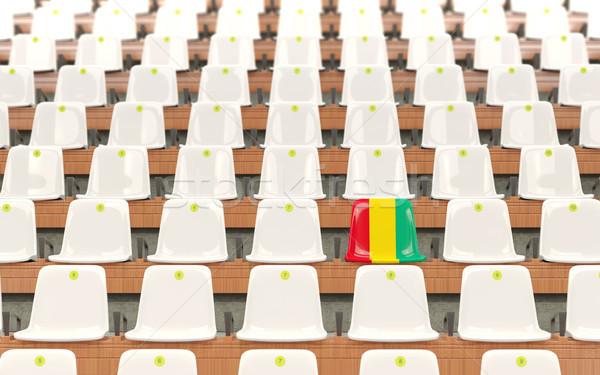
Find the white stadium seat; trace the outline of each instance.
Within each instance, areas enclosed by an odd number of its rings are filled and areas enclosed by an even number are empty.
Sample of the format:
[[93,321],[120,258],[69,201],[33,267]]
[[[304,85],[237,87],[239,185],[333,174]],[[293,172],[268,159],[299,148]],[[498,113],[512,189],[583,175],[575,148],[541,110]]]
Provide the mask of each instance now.
[[84,34],[79,37],[78,41],[75,61],[75,65],[84,66],[97,66],[101,67],[106,71],[121,71],[123,67],[121,40],[115,37],[103,36],[99,36],[91,34]]
[[359,268],[356,273],[351,323],[347,336],[352,340],[380,342],[403,342],[430,341],[438,339],[439,333],[431,328],[423,271],[418,266],[396,265],[367,265]]
[[190,0],[165,0],[163,6],[180,8],[186,11],[198,14],[203,14],[207,13],[207,3],[202,1]]
[[507,25],[505,13],[503,7],[498,4],[490,4],[489,2],[478,7],[469,12],[465,12],[465,15],[463,27],[463,39],[475,39],[481,36],[505,34],[507,33]]
[[47,200],[62,199],[65,195],[63,161],[62,151],[59,147],[51,146],[45,146],[33,147],[20,145],[9,150],[0,194],[0,198],[7,199],[21,198],[35,200]]
[[320,224],[317,205],[315,201],[308,199],[268,199],[260,202],[258,207],[251,254],[246,257],[249,262],[270,263],[309,263],[326,261],[326,257],[323,252],[321,237]]
[[[551,334],[540,329],[538,323],[531,279],[528,269],[522,266],[512,265],[481,265],[466,267],[463,272],[461,289],[458,334],[461,339],[470,341],[491,342],[529,342],[550,340]],[[505,374],[505,371],[497,374]]]
[[600,250],[597,245],[600,235],[596,229],[600,221],[600,202],[592,199],[575,199],[571,200],[561,199],[551,199],[545,201],[542,208],[542,213],[540,235],[540,258],[549,262],[572,263],[600,263]]
[[360,368],[360,375],[391,375],[397,373],[401,373],[404,375],[440,375],[439,370],[437,357],[433,352],[425,350],[403,349],[381,349],[379,350],[368,350],[362,354]]
[[101,146],[94,150],[89,177],[87,191],[85,195],[77,195],[77,198],[92,198],[115,199],[138,200],[146,199],[150,197],[150,182],[148,160],[148,154],[145,147],[135,146]]
[[349,36],[379,35],[383,35],[383,22],[381,12],[378,8],[362,7],[342,12],[341,16],[339,34],[339,39],[344,39]]
[[596,124],[600,123],[600,101],[591,101],[587,102],[584,102],[581,109],[580,134],[579,143],[582,147],[595,149],[600,148],[600,128]]
[[523,147],[521,151],[518,190],[519,197],[525,199],[542,200],[556,198],[568,199],[583,198],[593,198],[592,194],[583,194],[575,150],[571,146],[565,145],[555,146],[533,146]]
[[319,108],[317,104],[308,102],[280,102],[269,105],[265,142],[261,147],[278,146],[305,145],[320,148],[325,148],[322,138],[321,123],[320,119]]
[[246,67],[249,71],[253,71],[257,70],[255,58],[253,38],[246,36],[222,35],[216,34],[211,37],[208,58],[208,65],[241,65]]
[[562,68],[560,72],[559,87],[559,95],[558,100],[561,105],[576,106],[580,106],[589,101],[596,101],[600,100],[600,85],[593,84],[600,79],[600,65],[596,64],[590,65],[568,65]]
[[165,125],[163,107],[160,103],[154,102],[122,102],[116,104],[113,109],[112,118],[107,146],[141,146],[151,149],[158,149],[165,148],[166,143],[165,136]]
[[56,71],[57,65],[56,44],[53,38],[25,34],[20,34],[13,37],[12,46],[9,59],[9,65],[23,65],[31,68],[35,72]]
[[252,268],[250,275],[243,328],[235,334],[237,339],[247,341],[278,342],[293,342],[318,341],[326,338],[327,333],[323,327],[317,272],[313,267],[301,265],[265,265]]
[[347,67],[355,65],[380,66],[389,65],[387,46],[385,37],[379,33],[372,35],[357,35],[345,37],[342,43],[342,51],[339,69],[344,71]]
[[340,105],[344,106],[357,102],[369,102],[379,104],[390,102],[394,104],[394,88],[392,82],[392,76],[389,67],[385,65],[371,66],[357,65],[347,66],[345,72],[343,86],[342,97]]
[[167,65],[178,71],[186,71],[190,69],[189,62],[188,42],[184,37],[178,36],[163,36],[155,34],[148,34],[144,40],[141,64],[149,66]]
[[47,37],[57,40],[71,40],[75,39],[75,19],[74,14],[72,11],[64,9],[59,9],[49,6],[45,7],[40,7],[35,10],[32,23],[31,30],[32,35]]
[[303,198],[314,199],[325,199],[322,188],[319,158],[317,148],[312,146],[270,146],[264,151],[259,193],[255,195],[256,199],[278,198],[291,199]]
[[417,70],[426,64],[443,65],[450,65],[455,63],[454,48],[451,36],[447,34],[440,34],[438,35],[415,35],[409,39],[407,62],[406,70]]
[[0,102],[5,103],[9,107],[26,107],[35,105],[35,97],[34,74],[33,70],[31,68],[24,66],[0,66]]
[[245,66],[206,66],[202,68],[198,98],[198,102],[209,102],[215,105],[221,102],[235,102],[242,106],[251,106],[248,72]]
[[88,141],[87,137],[88,133],[86,118],[86,111],[85,107],[82,103],[76,102],[69,103],[45,102],[40,104],[36,107],[29,146],[57,146],[63,149],[79,149],[88,147]]
[[49,375],[77,375],[76,358],[72,351],[60,349],[15,349],[4,352],[0,358],[0,373],[7,374],[15,374],[28,375],[32,374]]
[[223,35],[237,35],[246,36],[256,40],[261,38],[260,31],[258,12],[246,6],[242,6],[238,7],[234,6],[224,6],[219,9],[217,19],[216,34]]
[[105,106],[107,102],[105,75],[104,68],[97,66],[78,66],[71,65],[60,67],[54,100],[57,102],[81,102],[87,107],[92,107]]
[[433,2],[417,3],[413,3],[404,10],[403,17],[401,36],[402,39],[409,39],[414,36],[425,35],[440,35],[445,33],[445,26],[443,12],[439,5]]
[[[0,263],[9,263],[26,262],[30,260],[37,260],[37,245],[36,228],[35,207],[33,202],[29,200],[10,199],[8,200],[0,200],[0,206],[3,210],[0,214],[0,230],[3,240],[3,245],[0,251]],[[2,328],[0,323],[0,329]]]
[[10,146],[9,113],[8,106],[6,103],[0,102],[0,148],[9,148]]
[[344,134],[343,142],[340,146],[343,148],[350,148],[356,146],[378,145],[387,146],[404,146],[401,141],[399,125],[398,111],[395,102],[389,102],[373,104],[362,102],[357,102],[347,105]]
[[233,159],[233,153],[231,147],[225,146],[185,146],[180,149],[178,156],[173,193],[166,196],[167,199],[178,198],[228,200],[237,198],[236,184]]
[[[70,203],[65,226],[65,231],[60,254],[51,255],[47,258],[52,262],[69,263],[111,263],[129,261],[132,257],[132,249],[130,216],[128,203],[123,200],[93,199],[86,199],[82,200],[75,200]],[[97,236],[99,230],[111,235]]]
[[518,65],[522,64],[521,50],[518,38],[516,34],[504,34],[502,35],[491,35],[478,37],[475,42],[474,65],[474,69],[486,71],[496,65]]
[[31,14],[35,11],[36,7],[35,0],[22,0],[18,1],[10,0],[0,0],[0,8],[5,9],[7,14],[23,15],[24,14]]
[[461,66],[455,65],[424,65],[417,70],[413,104],[416,106],[423,106],[432,101],[466,101],[466,92],[462,70]]
[[507,263],[524,261],[525,257],[515,253],[514,245],[508,208],[505,201],[498,199],[457,199],[449,201],[447,208],[444,239],[443,258],[446,261],[464,263]]
[[[313,9],[303,1],[296,3],[294,7],[282,7],[279,12],[278,30],[277,31],[278,39],[281,37],[295,37],[322,38],[322,29],[319,9]],[[291,4],[289,1],[287,4]]]
[[156,14],[156,21],[154,31],[155,34],[165,36],[177,36],[185,38],[189,40],[195,40],[199,38],[197,16],[195,12],[188,11],[184,8],[180,8],[175,6],[164,6],[159,8]]
[[196,362],[196,357],[193,352],[188,350],[176,349],[135,349],[124,352],[121,356],[117,375],[137,375],[141,374],[150,375],[164,375],[168,374],[187,375],[197,375],[198,373]]
[[[222,203],[218,200],[210,199],[187,200],[183,199],[172,199],[165,202],[163,209],[158,240],[157,250],[155,254],[147,257],[150,262],[165,263],[203,263],[222,262],[228,259],[224,212]],[[202,236],[202,241],[198,241],[198,236]]]
[[559,145],[558,133],[552,104],[545,102],[534,102],[513,101],[504,103],[502,122],[502,129],[500,142],[502,147],[507,148],[521,148],[525,146],[538,145]]
[[533,350],[520,349],[516,350],[491,350],[484,353],[481,365],[481,375],[498,375],[511,374],[534,375],[561,375],[559,361],[557,355],[551,351],[545,350]]
[[510,101],[538,101],[539,97],[536,78],[533,66],[524,64],[511,66],[505,65],[497,65],[489,68],[488,75],[486,95],[486,104],[490,106],[501,106]]
[[108,0],[106,5],[117,5],[126,13],[133,17],[134,17],[138,14],[144,14],[149,12],[149,2],[145,0],[125,0],[127,1],[119,0]]
[[351,148],[349,156],[346,189],[343,198],[351,200],[362,199],[414,199],[414,194],[409,193],[408,181],[403,150],[401,146],[356,146]]
[[598,298],[598,292],[600,289],[600,267],[597,265],[590,265],[586,266],[575,266],[570,269],[567,300],[566,335],[577,340],[585,341],[600,342],[600,326],[598,323],[597,317],[600,312],[600,304]]
[[87,14],[92,13],[92,0],[50,0],[47,6],[54,7],[57,9],[70,11],[77,15],[83,14]]
[[462,198],[470,198],[474,199],[489,198],[503,198],[504,194],[497,194],[495,187],[490,154],[488,148],[484,146],[443,146],[436,148],[435,155],[431,197],[435,199],[443,199],[448,200]]
[[568,65],[578,64],[581,65],[589,64],[589,61],[585,36],[580,33],[571,33],[564,35],[550,35],[545,37],[542,41],[541,64],[541,68],[547,70],[559,70]]
[[423,127],[422,143],[421,147],[426,148],[436,148],[440,146],[465,145],[480,145],[478,128],[474,105],[470,102],[428,102],[425,107],[425,111]]
[[93,30],[92,34],[96,36],[113,37],[122,40],[137,40],[137,26],[135,17],[123,11],[120,5],[113,4],[109,4],[99,8],[95,11]]
[[546,6],[533,7],[527,10],[526,14],[525,33],[525,37],[529,39],[542,39],[549,35],[565,35],[569,33],[569,24],[566,10],[563,6],[549,5],[545,5]]
[[325,104],[322,97],[319,73],[319,68],[314,66],[278,66],[274,68],[271,88],[269,100],[269,104],[281,102],[310,102],[321,106]]
[[147,66],[137,65],[132,68],[130,72],[126,101],[129,102],[156,102],[160,103],[164,106],[177,106],[179,102],[176,70],[169,66]]
[[101,340],[109,333],[108,302],[105,271],[102,267],[93,265],[55,265],[42,267],[38,275],[29,327],[14,334],[15,340],[50,342],[73,342]]
[[257,374],[266,375],[318,375],[317,358],[313,353],[307,350],[289,349],[263,349],[261,350],[249,350],[243,353],[240,362],[238,375],[253,375]]
[[242,122],[241,108],[239,104],[234,102],[220,102],[217,104],[207,102],[203,103],[198,102],[192,105],[188,129],[186,146],[207,146],[211,145],[228,146],[234,149],[245,148]]
[[278,34],[275,51],[274,67],[285,66],[300,66],[304,65],[316,67],[320,70],[324,70],[322,62],[320,43],[318,37],[294,36],[279,36]]
[[132,330],[125,333],[125,339],[136,341],[163,342],[182,342],[212,340],[217,335],[211,273],[210,269],[204,266],[192,265],[161,265],[148,267],[144,274],[136,327]]

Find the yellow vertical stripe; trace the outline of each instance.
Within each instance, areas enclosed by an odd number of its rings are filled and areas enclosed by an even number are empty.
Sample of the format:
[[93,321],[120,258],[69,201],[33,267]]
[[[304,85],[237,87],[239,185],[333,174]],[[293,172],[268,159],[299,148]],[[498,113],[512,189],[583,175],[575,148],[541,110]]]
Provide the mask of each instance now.
[[370,199],[369,221],[370,237],[370,258],[373,263],[398,263],[396,256],[396,213],[395,200],[391,199]]

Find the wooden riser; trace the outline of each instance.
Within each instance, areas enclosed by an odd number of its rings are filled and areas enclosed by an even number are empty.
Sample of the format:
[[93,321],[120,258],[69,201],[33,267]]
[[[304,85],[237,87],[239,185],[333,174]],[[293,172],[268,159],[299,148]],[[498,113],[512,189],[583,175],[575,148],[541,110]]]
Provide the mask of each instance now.
[[[438,259],[430,259],[425,262],[416,263],[424,272],[427,294],[460,294],[462,273],[467,264],[442,262]],[[249,277],[252,268],[261,264],[245,262],[239,259],[233,262],[206,264],[211,270],[214,294],[247,294]],[[541,294],[567,294],[568,274],[572,264],[546,263],[536,259],[530,259],[524,262],[515,264],[527,267],[531,273],[534,293]],[[320,292],[326,294],[353,294],[355,281],[356,270],[365,264],[335,261],[311,264],[318,272]],[[101,265],[106,269],[108,294],[128,293],[140,293],[144,274],[147,267],[158,264],[142,260],[134,262]],[[34,293],[39,270],[44,266],[59,264],[42,259],[35,262],[12,264],[0,264],[0,275],[2,275],[2,292],[6,294],[17,293]]]
[[359,375],[360,356],[367,350],[378,349],[421,349],[433,351],[438,358],[441,375],[480,375],[481,358],[486,351],[497,349],[539,349],[552,351],[558,355],[563,375],[597,375],[600,371],[600,345],[596,343],[579,342],[574,340],[555,336],[550,341],[535,343],[481,343],[465,341],[454,337],[441,336],[437,341],[418,343],[369,343],[352,341],[344,337],[331,337],[319,342],[293,343],[261,343],[240,341],[233,337],[222,337],[206,342],[184,343],[145,343],[128,341],[122,336],[86,343],[29,343],[5,337],[0,339],[0,352],[11,349],[38,348],[67,349],[73,351],[78,359],[78,375],[97,375],[116,374],[120,357],[123,352],[133,349],[189,349],[196,355],[199,374],[237,375],[240,357],[245,351],[255,349],[303,349],[312,351],[318,359],[319,374],[328,375]]

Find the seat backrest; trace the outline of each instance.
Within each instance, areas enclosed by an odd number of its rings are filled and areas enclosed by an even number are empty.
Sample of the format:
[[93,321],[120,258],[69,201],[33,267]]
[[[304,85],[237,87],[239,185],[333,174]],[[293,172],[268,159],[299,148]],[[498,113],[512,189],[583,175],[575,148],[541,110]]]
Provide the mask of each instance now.
[[350,148],[354,146],[369,145],[393,145],[400,146],[402,145],[399,128],[398,111],[396,105],[392,100],[387,102],[381,103],[372,102],[373,104],[361,102],[356,102],[349,104],[346,111],[346,115],[344,137],[341,147]]
[[389,102],[394,103],[394,88],[392,82],[392,78],[389,66],[385,65],[372,66],[356,65],[351,66],[347,66],[345,71],[341,104],[346,105],[357,102],[369,102],[379,104]]
[[4,352],[0,358],[0,372],[4,374],[30,374],[37,373],[41,375],[49,374],[77,375],[76,357],[72,351],[60,349],[15,349]]
[[257,198],[300,198],[321,199],[325,198],[322,189],[319,158],[317,150],[314,146],[270,146],[265,149],[263,160],[260,184],[260,188]]
[[180,149],[177,164],[173,193],[173,197],[182,198],[203,198],[222,199],[224,200],[237,198],[235,173],[233,159],[233,153],[231,147],[227,146],[185,146]]
[[120,71],[123,67],[121,40],[117,37],[105,36],[101,36],[89,34],[79,36],[75,61],[75,65],[85,66],[87,65],[100,66],[106,71]]
[[482,3],[481,1],[477,0],[452,0],[452,9],[455,13],[459,13],[470,14],[474,11],[478,9],[483,7],[499,5],[500,6],[505,6],[505,0],[486,0]]
[[411,202],[403,199],[392,200],[388,199],[361,199],[354,202],[352,212],[348,250],[344,260],[351,262],[372,263],[402,263],[423,261],[426,257],[419,254],[413,208]]
[[435,148],[439,146],[454,145],[480,145],[478,128],[474,105],[470,102],[428,102],[425,107],[422,141],[422,147],[427,148]]
[[176,6],[163,6],[158,9],[154,31],[154,34],[166,36],[177,36],[185,38],[189,40],[195,40],[199,38],[197,16],[195,12],[188,11],[184,8],[180,8]]
[[359,268],[356,273],[350,332],[357,329],[368,330],[371,337],[380,336],[383,342],[391,330],[397,335],[416,333],[426,330],[431,331],[431,328],[424,276],[420,267],[407,265],[367,265]]
[[163,6],[178,8],[182,9],[185,11],[194,13],[199,14],[203,14],[207,13],[207,3],[202,1],[188,0],[164,0]]
[[490,155],[488,148],[484,146],[441,146],[436,149],[434,163],[434,168],[432,186],[432,197],[438,199],[477,198],[500,198],[503,196],[496,193],[493,173]]
[[90,329],[103,331],[108,333],[109,329],[108,304],[105,270],[101,266],[91,265],[52,265],[41,268],[37,280],[29,327],[35,327],[36,331],[40,331],[56,334],[53,338],[60,341],[60,331],[68,332],[85,331]]
[[575,152],[570,145],[543,146],[531,146],[523,147],[521,151],[520,165],[518,187],[519,185],[519,196],[528,199],[573,198],[585,197],[582,190],[577,160]]
[[42,36],[52,38],[56,40],[70,40],[75,39],[75,20],[74,13],[69,9],[58,9],[52,6],[48,6],[46,7],[39,7],[34,11],[31,32],[32,35]]
[[434,2],[427,2],[423,4],[420,2],[408,6],[403,13],[403,18],[401,36],[402,39],[409,39],[414,36],[423,35],[440,35],[445,33],[445,26],[443,13],[441,7]]
[[439,375],[439,371],[437,358],[435,354],[427,350],[397,350],[383,349],[381,350],[371,350],[364,352],[361,358],[360,371],[360,375],[371,375],[392,374],[398,371],[398,367],[402,367],[402,373],[408,375]]
[[[320,14],[321,10],[312,8],[312,5],[306,2],[298,3],[294,6],[287,6],[284,8],[280,8],[277,35],[278,40],[281,36],[289,37],[295,37],[299,36],[303,37],[322,38],[322,30]],[[289,1],[287,4],[291,4]]]
[[268,199],[259,202],[253,240],[252,253],[248,260],[260,259],[260,261],[278,263],[285,261],[293,262],[320,261],[325,260],[321,238],[320,224],[317,205],[315,201],[308,199],[295,199],[291,200],[281,199]]
[[243,353],[240,362],[238,375],[252,375],[256,374],[267,375],[278,375],[282,374],[289,375],[318,375],[317,358],[311,351],[294,349],[274,349],[270,350],[266,349],[264,350],[249,350]]
[[459,336],[463,330],[479,331],[485,334],[501,333],[506,330],[526,332],[530,327],[539,328],[530,274],[526,267],[514,265],[479,265],[477,266],[468,266],[463,270],[460,303],[458,330]]
[[242,5],[237,6],[231,5],[225,5],[219,9],[217,18],[216,33],[220,35],[231,35],[246,36],[256,40],[261,38],[258,13],[256,10],[251,8],[250,1],[245,1],[246,6]]
[[580,134],[579,144],[584,147],[593,148],[600,148],[600,129],[595,125],[600,123],[600,101],[590,101],[588,102],[584,102],[581,109]]
[[77,15],[83,14],[87,14],[92,13],[92,0],[50,0],[47,6],[55,7],[56,9],[63,10],[67,10],[72,12]]
[[[223,205],[220,201],[211,199],[190,200],[170,199],[164,203],[161,221],[156,254],[152,257],[158,261],[162,259],[174,261],[193,260],[199,262],[223,261],[228,259]],[[202,241],[196,241],[200,234]]]
[[208,102],[216,104],[223,102],[235,102],[242,106],[251,106],[248,73],[246,67],[237,65],[233,66],[206,66],[202,68],[198,98],[198,102]]
[[339,37],[343,39],[349,36],[379,35],[383,35],[383,23],[381,11],[379,8],[365,7],[359,7],[361,8],[343,11],[341,15]]
[[[109,261],[117,259],[121,261],[131,258],[132,254],[131,230],[129,208],[128,204],[125,200],[109,199],[78,199],[71,202],[69,206],[63,239],[59,258],[73,260],[91,260],[99,262],[103,260]],[[95,236],[100,231],[111,235],[101,236]],[[93,241],[89,240],[96,237]]]
[[593,9],[589,11],[588,18],[588,28],[587,37],[595,39],[600,38],[600,7]]
[[544,9],[548,7],[548,6],[552,7],[557,6],[562,6],[565,0],[511,0],[510,6],[512,11],[520,13],[526,13],[530,10],[535,10]]
[[425,64],[448,65],[455,63],[454,49],[452,40],[450,35],[446,34],[441,34],[437,35],[416,35],[410,38],[408,50],[407,65],[407,70],[417,70]]
[[513,148],[520,148],[524,146],[537,145],[558,145],[559,143],[557,128],[553,108],[549,102],[521,101],[512,101],[504,103],[502,122],[501,143],[502,147]]
[[128,0],[125,2],[117,0],[108,0],[106,4],[112,6],[117,5],[123,9],[123,11],[133,16],[139,14],[149,13],[149,2],[145,0]]
[[[243,0],[223,0],[222,8],[227,7],[240,8],[249,10],[253,13],[257,13],[260,14],[265,13],[265,8],[263,0],[249,0],[251,1]],[[190,0],[193,1],[195,0]]]
[[184,71],[189,70],[189,57],[187,39],[180,36],[163,36],[155,34],[148,34],[144,41],[141,64],[151,66],[166,65],[170,66],[177,71]]
[[320,148],[325,147],[322,138],[320,115],[317,103],[303,102],[294,103],[292,102],[280,102],[269,105],[265,142],[264,147],[272,146],[301,145],[314,146]]
[[26,34],[19,34],[13,38],[9,61],[9,65],[24,65],[30,67],[34,72],[55,71],[57,67],[56,52],[56,47],[54,39],[47,37],[37,36]]
[[565,8],[559,5],[551,5],[539,6],[533,7],[527,10],[525,28],[525,37],[531,39],[542,39],[549,35],[565,35],[569,33],[569,22]]
[[35,106],[35,98],[34,75],[33,69],[25,66],[0,66],[0,102],[5,103],[10,107]]
[[253,38],[246,36],[217,35],[212,36],[210,39],[210,43],[208,59],[208,65],[240,65],[244,66],[250,71],[256,70]]
[[302,2],[302,6],[299,8],[297,1],[293,0],[280,0],[280,13],[292,10],[297,10],[301,9],[304,11],[313,11],[322,12],[323,9],[321,0],[307,0]]
[[0,196],[4,198],[25,198],[35,200],[46,200],[64,197],[64,176],[62,151],[59,147],[51,146],[38,146],[32,147],[20,145],[9,150]]
[[38,104],[36,108],[32,129],[30,142],[30,146],[56,146],[66,149],[74,149],[85,148],[88,144],[87,135],[88,131],[87,126],[85,105],[79,102],[67,103],[46,102]]
[[567,65],[578,64],[582,65],[589,64],[589,61],[585,36],[580,33],[572,33],[564,35],[547,35],[542,41],[541,64],[541,68],[547,70],[560,70]]
[[192,105],[187,137],[186,145],[191,146],[197,146],[218,145],[229,146],[233,148],[244,148],[244,139],[241,109],[239,104],[234,102],[204,103],[199,102]]
[[319,105],[324,105],[322,97],[319,73],[318,67],[312,66],[278,66],[274,68],[269,103],[288,102],[310,102]]
[[356,10],[364,9],[373,10],[380,10],[380,5],[379,1],[375,0],[339,0],[337,6],[337,13],[343,14],[347,12],[352,12]]
[[346,187],[344,198],[349,199],[411,199],[415,196],[410,194],[403,150],[401,146],[355,146],[351,148],[349,157]]
[[479,70],[487,70],[496,65],[518,65],[522,64],[521,52],[517,34],[509,34],[481,36],[476,39],[475,46],[474,69]]
[[244,321],[242,331],[246,328],[259,329],[265,334],[282,332],[292,340],[294,333],[300,333],[304,330],[318,330],[324,332],[317,274],[313,267],[304,265],[261,265],[253,268],[250,274]]
[[539,97],[534,69],[531,65],[524,64],[511,66],[505,65],[497,65],[489,68],[488,75],[486,95],[486,101],[487,105],[492,105],[501,106],[510,101],[538,101]]
[[0,0],[0,6],[5,10],[6,14],[10,14],[12,19],[12,14],[19,15],[27,14],[31,14],[35,11],[36,7],[35,0],[24,0],[20,1],[4,0]]
[[522,259],[516,256],[513,239],[508,208],[505,201],[498,199],[456,199],[450,201],[447,206],[443,256],[445,260],[454,261],[473,261],[478,260],[482,262],[496,262],[517,261]]
[[108,4],[97,9],[95,15],[93,29],[93,34],[97,36],[114,37],[120,40],[133,40],[137,39],[137,27],[135,17],[125,11],[118,5],[108,3]]
[[[37,257],[37,245],[36,228],[35,207],[33,202],[29,200],[24,200],[13,199],[9,200],[0,200],[0,206],[3,210],[0,214],[0,233],[3,239],[3,245],[0,254],[0,262],[4,263],[13,262],[23,262]],[[0,330],[2,325],[0,323]]]
[[570,0],[568,4],[569,8],[569,11],[579,13],[588,13],[598,8],[596,2],[588,0]]
[[126,102],[156,102],[160,103],[164,106],[177,106],[179,102],[176,70],[169,66],[148,66],[136,65],[131,69],[126,98]]
[[600,327],[597,317],[600,312],[600,301],[597,297],[600,289],[600,266],[596,265],[587,265],[583,266],[575,266],[570,269],[567,300],[567,309],[566,330],[568,336],[581,340],[597,341],[598,337],[598,331]]
[[278,34],[275,51],[274,66],[275,67],[288,65],[295,66],[305,65],[317,67],[320,71],[324,69],[322,63],[320,43],[318,37],[308,36],[281,36]]
[[593,101],[600,100],[600,86],[595,84],[600,78],[600,64],[592,64],[590,65],[568,65],[563,67],[560,72],[559,87],[559,96],[558,100],[561,105],[566,105],[579,106],[588,101]]
[[[600,235],[596,229],[600,222],[600,202],[592,199],[550,199],[543,202],[540,235],[540,257],[548,261],[580,263],[600,262],[600,256],[597,245]],[[570,233],[566,237],[564,233]]]
[[165,136],[165,125],[163,107],[160,103],[154,102],[123,102],[115,104],[113,112],[108,141],[108,146],[141,146],[152,149],[164,148],[166,143]]
[[58,102],[82,102],[86,107],[101,106],[105,106],[107,102],[105,75],[104,68],[97,66],[78,66],[72,65],[60,67],[56,88],[55,96],[54,100]]
[[497,375],[512,374],[535,375],[561,375],[559,360],[555,353],[545,350],[533,350],[519,349],[517,350],[491,350],[484,353],[481,365],[481,375]]
[[0,0],[1,7],[2,5],[3,12],[0,13],[0,40],[8,40],[12,39],[15,35],[14,19],[13,14],[7,7],[4,3],[5,1]]
[[480,36],[505,34],[508,32],[506,18],[504,8],[498,4],[489,3],[466,12],[465,13],[463,28],[463,38],[468,39],[475,39]]
[[148,154],[145,147],[135,146],[103,146],[95,149],[93,155],[86,197],[126,199],[126,200],[145,199],[150,196],[150,182],[148,160]]
[[417,70],[413,104],[417,106],[422,106],[431,101],[466,101],[466,93],[463,75],[461,66],[456,65],[424,65]]
[[196,265],[161,265],[148,267],[144,274],[137,320],[136,325],[136,330],[140,328],[147,332],[160,336],[167,337],[170,331],[180,335],[185,332],[193,337],[194,333],[209,332],[216,336],[216,325],[211,272],[208,267]]
[[9,112],[7,103],[0,102],[0,148],[10,148],[10,140],[9,119]]
[[174,349],[137,349],[124,352],[121,356],[119,364],[118,375],[136,375],[140,374],[155,375],[173,374],[184,375],[197,375],[196,357],[194,353],[188,350]]
[[343,70],[350,66],[357,65],[378,66],[389,65],[386,41],[384,35],[378,34],[374,34],[372,35],[356,35],[348,36],[343,40],[340,67]]

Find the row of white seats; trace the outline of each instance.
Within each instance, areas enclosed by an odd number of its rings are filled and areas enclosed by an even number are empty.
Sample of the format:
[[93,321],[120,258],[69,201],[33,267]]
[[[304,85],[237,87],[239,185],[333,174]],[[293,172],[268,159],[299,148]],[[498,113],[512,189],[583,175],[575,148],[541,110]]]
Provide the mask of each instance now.
[[[317,357],[311,351],[295,349],[258,349],[245,351],[241,357],[238,375],[318,375]],[[198,375],[196,357],[192,351],[177,349],[139,349],[128,351],[122,354],[117,375],[136,375],[142,373],[150,375],[170,374],[187,375]],[[439,375],[438,359],[434,353],[426,350],[383,350],[368,350],[361,356],[360,375],[390,375],[398,373],[398,368],[402,368],[402,375]],[[502,375],[517,371],[523,375],[561,375],[558,357],[552,351],[538,350],[489,350],[482,356],[481,375]],[[77,375],[75,355],[71,351],[56,349],[19,349],[6,351],[0,358],[0,372],[28,374],[30,370],[41,375]]]
[[[507,204],[501,199],[457,199],[449,202],[447,208],[443,252],[443,260],[462,263],[499,263],[522,262],[526,257],[516,254]],[[246,257],[247,261],[263,263],[308,263],[325,261],[321,236],[318,207],[315,201],[307,199],[265,199],[258,206],[251,254]],[[129,207],[125,201],[112,199],[86,199],[73,201],[70,205],[60,254],[48,256],[48,260],[65,263],[107,263],[132,260],[131,234]],[[193,200],[173,199],[164,203],[156,253],[147,257],[149,261],[163,263],[201,263],[222,262],[228,260],[226,232],[222,202],[205,199]],[[550,262],[573,263],[600,263],[600,252],[597,246],[599,240],[596,228],[600,223],[600,201],[588,199],[552,199],[544,202],[541,215],[540,258]],[[24,262],[37,259],[35,205],[29,200],[5,200],[0,202],[3,212],[0,216],[1,230],[5,242],[0,254],[0,263]],[[89,241],[99,229],[112,235]],[[197,237],[204,239],[198,243]]]
[[[518,192],[520,198],[535,200],[592,198],[594,194],[583,194],[575,151],[570,145],[556,146],[527,146],[521,150]],[[167,198],[231,200],[238,198],[232,149],[226,146],[183,146],[179,152],[173,191]],[[344,199],[414,199],[414,194],[409,193],[407,173],[402,146],[358,146],[351,148]],[[501,198],[505,195],[496,192],[489,150],[484,146],[443,146],[436,149],[434,163],[432,198],[446,200],[465,198]],[[150,198],[150,181],[147,149],[139,146],[103,146],[95,149],[92,160],[87,193],[77,197],[90,198],[138,200]],[[260,188],[255,199],[287,198],[324,199],[318,152],[314,146],[271,146],[265,149],[262,168]],[[18,146],[9,150],[0,198],[13,199],[50,200],[64,197],[64,177],[62,151],[59,147],[46,146],[42,147]]]
[[[550,340],[551,334],[539,328],[530,274],[526,267],[512,265],[481,265],[467,267],[463,270],[457,335],[463,340],[485,342],[529,342]],[[350,340],[374,342],[408,342],[431,341],[439,338],[439,333],[431,327],[423,271],[418,266],[398,265],[367,265],[357,269],[350,328],[347,335]],[[317,272],[313,267],[302,265],[264,265],[254,267],[250,274],[243,328],[235,334],[239,340],[266,342],[300,342],[324,340],[327,336],[323,324]],[[29,327],[14,334],[16,340],[51,342],[70,342],[100,340],[109,334],[108,309],[105,271],[102,267],[90,265],[57,265],[43,267],[39,272]],[[136,327],[125,333],[125,339],[146,342],[180,342],[212,340],[217,334],[210,268],[194,265],[163,265],[147,267],[144,276]],[[600,311],[597,297],[600,286],[600,265],[571,267],[567,300],[566,335],[581,341],[600,341],[597,315]]]

